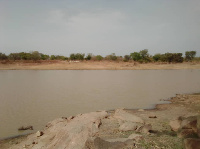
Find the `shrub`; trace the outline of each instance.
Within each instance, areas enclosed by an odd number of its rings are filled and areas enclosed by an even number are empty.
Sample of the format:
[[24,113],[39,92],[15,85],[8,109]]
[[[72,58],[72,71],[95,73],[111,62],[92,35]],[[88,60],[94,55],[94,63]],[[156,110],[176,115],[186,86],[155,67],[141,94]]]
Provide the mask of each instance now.
[[128,62],[130,59],[130,55],[125,55],[123,60],[124,62]]
[[141,55],[139,54],[141,53],[135,52],[130,54],[131,59],[135,60],[133,61],[138,61],[142,59]]
[[3,53],[0,53],[0,60],[7,60],[8,58],[8,56]]
[[101,55],[98,55],[94,57],[94,60],[100,61],[104,59],[103,58]]
[[196,54],[196,51],[186,51],[185,54],[185,60],[188,61],[192,61],[194,58]]

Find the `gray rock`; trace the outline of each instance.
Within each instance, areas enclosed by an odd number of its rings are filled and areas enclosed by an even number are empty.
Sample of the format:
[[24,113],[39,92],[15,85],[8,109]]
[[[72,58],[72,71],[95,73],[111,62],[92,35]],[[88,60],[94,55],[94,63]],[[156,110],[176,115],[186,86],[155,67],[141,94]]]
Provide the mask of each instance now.
[[200,136],[200,115],[198,116],[197,117],[197,132],[199,138]]
[[143,120],[139,117],[132,114],[122,109],[119,109],[115,110],[115,113],[113,117],[119,119],[123,120],[124,121],[128,121],[136,123],[140,123],[144,124],[144,120]]
[[196,133],[197,131],[197,116],[191,116],[189,117],[188,117],[182,120],[181,125],[181,129],[193,129]]
[[98,138],[92,139],[87,140],[85,144],[85,148],[83,149],[120,149],[129,147],[133,147],[134,145],[134,141],[130,139],[124,138],[110,139],[110,142],[106,140],[100,139],[102,138],[96,137]]
[[179,130],[179,131],[177,135],[179,138],[187,138],[196,137],[197,135],[194,131],[193,129],[183,129]]
[[120,124],[119,130],[121,131],[125,131],[136,130],[138,126],[136,123],[128,122],[123,123],[121,126]]
[[21,126],[23,127],[18,128],[18,130],[33,130],[33,126],[25,126],[27,127]]
[[128,138],[128,139],[132,139],[138,141],[143,140],[144,139],[142,135],[138,134],[131,134]]
[[184,143],[185,149],[200,149],[200,139],[188,138],[184,140]]
[[[106,111],[102,111],[100,112],[93,112],[77,116],[69,121],[66,120],[61,118],[57,119],[53,121],[48,124],[48,128],[45,128],[44,133],[44,134],[38,138],[36,134],[32,134],[27,137],[27,139],[14,146],[14,149],[16,148],[20,148],[25,144],[31,144],[32,146],[28,148],[34,149],[47,148],[57,149],[61,148],[61,149],[65,148],[70,149],[83,149],[88,138],[89,138],[96,135],[97,134],[99,130],[98,126],[100,121],[98,120],[104,118],[108,115]],[[33,141],[37,142],[37,144],[32,144]],[[38,132],[38,136],[40,135]]]
[[37,137],[39,137],[43,135],[44,133],[41,131],[37,131],[36,134]]
[[177,132],[181,126],[181,124],[182,120],[179,118],[176,119],[171,121],[170,121],[169,125],[170,125],[172,131],[173,131]]
[[152,125],[151,124],[147,124],[143,126],[141,126],[138,130],[137,128],[137,132],[139,132],[143,133],[148,134],[151,129],[152,131]]
[[113,139],[106,139],[106,141],[111,142],[127,142],[125,141],[129,140],[129,138],[117,138]]
[[150,115],[149,118],[157,118],[157,116],[155,115]]

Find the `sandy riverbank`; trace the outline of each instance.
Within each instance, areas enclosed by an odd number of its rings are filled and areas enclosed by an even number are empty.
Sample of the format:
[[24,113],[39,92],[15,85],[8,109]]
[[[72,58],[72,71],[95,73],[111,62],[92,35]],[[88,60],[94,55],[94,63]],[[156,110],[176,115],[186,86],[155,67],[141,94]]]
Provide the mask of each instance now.
[[[95,112],[86,114],[80,114],[74,117],[63,118],[57,119],[47,124],[46,128],[41,131],[45,134],[41,135],[36,133],[26,136],[20,137],[13,139],[4,140],[0,142],[0,148],[38,148],[36,149],[43,148],[85,148],[89,149],[98,148],[98,149],[105,148],[120,148],[122,147],[127,149],[130,148],[168,148],[179,149],[183,148],[183,138],[181,138],[179,133],[177,138],[177,132],[172,131],[169,124],[171,120],[176,119],[179,117],[186,117],[200,115],[200,94],[192,94],[188,95],[178,95],[175,97],[171,98],[171,104],[163,104],[157,105],[155,109],[149,110],[123,110]],[[137,131],[135,129],[126,131],[122,130],[122,125],[131,123],[135,120],[138,128]],[[135,139],[130,139],[131,134],[138,135]],[[126,118],[130,121],[128,122],[123,118]]]
[[162,63],[152,63],[142,64],[134,62],[125,62],[119,61],[121,62],[105,61],[85,61],[79,62],[59,61],[49,61],[29,62],[21,62],[23,61],[14,62],[10,61],[12,62],[0,62],[0,70],[136,70],[163,69],[200,69],[200,63],[188,62],[172,64]]

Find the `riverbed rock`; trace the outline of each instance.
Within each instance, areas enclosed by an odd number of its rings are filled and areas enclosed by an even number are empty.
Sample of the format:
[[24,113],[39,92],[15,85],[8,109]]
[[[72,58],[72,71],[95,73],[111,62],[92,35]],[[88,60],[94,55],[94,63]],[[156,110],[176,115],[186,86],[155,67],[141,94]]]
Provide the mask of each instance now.
[[33,130],[33,126],[25,126],[27,127],[21,126],[23,127],[18,128],[18,130]]
[[117,109],[117,111],[116,109],[113,117],[119,119],[123,120],[124,121],[128,121],[136,123],[140,123],[144,124],[144,120],[139,117],[132,114],[128,112],[123,109]]
[[196,133],[197,131],[197,116],[191,116],[189,117],[188,117],[182,120],[181,125],[181,129],[193,129]]
[[143,140],[144,139],[142,135],[138,134],[131,134],[128,138],[128,139],[132,139],[138,141]]
[[[44,134],[38,138],[35,134],[29,135],[25,141],[23,141],[15,146],[13,147],[16,148],[21,148],[22,145],[27,144],[31,144],[28,148],[34,149],[47,148],[56,149],[60,148],[75,149],[83,149],[88,138],[89,138],[96,135],[99,130],[99,129],[96,125],[98,120],[104,118],[108,115],[106,111],[103,111],[99,112],[93,112],[77,116],[71,120],[69,121],[62,119],[63,118],[59,119],[53,121],[49,123],[49,127],[44,130]],[[33,141],[37,142],[37,144],[32,144]]]
[[157,118],[157,116],[155,115],[150,115],[149,118]]
[[199,138],[200,136],[200,115],[198,116],[197,117],[197,132]]
[[137,129],[137,132],[148,134],[152,129],[152,125],[151,124],[147,124],[143,126],[141,126],[141,127]]
[[84,149],[119,149],[126,148],[130,147],[129,148],[134,146],[134,142],[135,144],[134,140],[126,138],[118,138],[114,139],[104,140],[102,138],[96,137],[98,138],[90,139],[89,139],[86,141]]
[[177,132],[181,126],[181,123],[182,119],[180,118],[176,118],[178,119],[171,120],[169,124],[171,128],[171,130]]
[[200,139],[190,138],[188,138],[184,140],[184,143],[185,149],[200,149]]
[[130,122],[126,122],[122,124],[121,124],[119,128],[120,131],[125,131],[136,130],[138,127],[139,126],[135,123]]
[[43,135],[44,133],[41,131],[37,131],[36,134],[37,137],[39,137]]
[[197,135],[194,131],[193,129],[180,129],[177,134],[178,137],[181,138],[188,138],[192,137],[192,138],[197,136]]

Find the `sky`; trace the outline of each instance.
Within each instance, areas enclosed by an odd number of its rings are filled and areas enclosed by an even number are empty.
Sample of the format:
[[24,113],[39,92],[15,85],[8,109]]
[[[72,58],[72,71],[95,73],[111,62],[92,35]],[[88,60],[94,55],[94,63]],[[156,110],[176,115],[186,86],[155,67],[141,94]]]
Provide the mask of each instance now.
[[95,55],[99,54],[104,56],[113,53],[121,56],[145,49],[148,49],[150,54],[173,52],[177,52],[184,53],[193,50],[197,51],[197,56],[200,56],[200,0],[16,0],[0,0],[0,52],[7,54],[17,52],[25,52],[38,51],[42,53],[68,56],[72,53],[91,53]]

